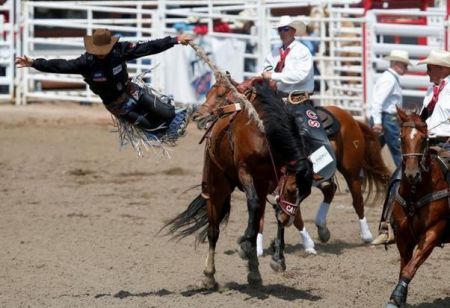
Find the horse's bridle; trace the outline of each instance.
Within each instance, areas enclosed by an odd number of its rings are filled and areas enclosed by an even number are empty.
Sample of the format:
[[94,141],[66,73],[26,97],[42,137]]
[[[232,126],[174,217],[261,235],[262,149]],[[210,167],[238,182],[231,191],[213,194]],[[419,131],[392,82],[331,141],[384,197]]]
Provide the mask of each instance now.
[[297,211],[298,205],[297,203],[293,203],[286,200],[284,196],[284,192],[289,174],[289,170],[288,170],[287,166],[284,166],[281,171],[281,177],[278,182],[278,186],[276,190],[278,193],[276,197],[275,197],[277,204],[281,210],[291,217],[295,215]]
[[[420,160],[419,164],[420,170],[424,172],[428,172],[429,168],[426,164],[426,154],[428,153],[429,147],[429,139],[427,136],[424,141],[425,145],[422,153],[411,153],[401,154],[402,158],[415,157],[419,160],[420,156]],[[410,121],[402,123],[401,127],[417,128],[421,128],[426,127],[426,123],[417,123],[413,121]]]
[[[216,107],[219,107],[228,104],[234,104],[233,99],[232,101],[233,95],[233,94],[229,86],[224,82],[218,82],[212,86],[215,87],[223,87],[227,89],[227,90],[224,95],[218,96],[216,96],[216,101],[217,99],[218,103]],[[243,95],[246,96],[249,101],[249,102],[253,102],[256,96],[256,92],[254,88],[255,87],[251,87],[247,89],[246,89]]]

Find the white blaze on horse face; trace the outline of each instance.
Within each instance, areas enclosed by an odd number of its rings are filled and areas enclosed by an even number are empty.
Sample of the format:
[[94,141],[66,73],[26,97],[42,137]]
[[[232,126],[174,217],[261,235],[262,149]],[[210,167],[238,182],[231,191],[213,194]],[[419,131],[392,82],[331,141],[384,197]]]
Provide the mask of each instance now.
[[411,131],[410,135],[410,139],[413,140],[415,137],[417,133],[417,129],[415,128],[414,127]]

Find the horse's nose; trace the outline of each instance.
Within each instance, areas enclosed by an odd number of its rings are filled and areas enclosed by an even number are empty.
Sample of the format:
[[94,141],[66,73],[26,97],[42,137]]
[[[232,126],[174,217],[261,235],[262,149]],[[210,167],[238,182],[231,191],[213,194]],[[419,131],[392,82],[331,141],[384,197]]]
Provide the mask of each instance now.
[[413,184],[418,182],[419,180],[420,182],[420,173],[418,169],[416,168],[405,168],[405,175],[408,181],[408,182]]

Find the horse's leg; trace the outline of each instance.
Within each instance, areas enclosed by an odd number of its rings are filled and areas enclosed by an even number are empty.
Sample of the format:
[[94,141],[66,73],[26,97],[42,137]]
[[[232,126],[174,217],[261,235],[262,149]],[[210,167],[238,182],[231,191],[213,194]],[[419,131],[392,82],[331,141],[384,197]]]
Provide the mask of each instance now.
[[257,255],[258,257],[263,256],[264,252],[264,239],[263,235],[264,221],[264,212],[263,212],[260,219],[259,224],[259,231],[258,231],[256,244],[257,250]]
[[300,206],[297,210],[294,220],[294,224],[297,229],[299,230],[299,234],[304,247],[306,253],[311,254],[317,254],[317,251],[315,250],[315,246],[314,242],[310,236],[304,225],[303,219],[302,218]]
[[[270,263],[271,268],[275,271],[278,272],[285,271],[286,267],[284,255],[284,249],[285,245],[284,238],[284,230],[285,230],[283,225],[277,218],[277,238],[274,239],[271,246],[273,248],[273,252],[272,259]],[[275,211],[275,216],[278,217],[278,214],[280,210],[278,207]]]
[[327,223],[326,221],[329,208],[332,201],[334,197],[335,193],[337,187],[333,179],[329,179],[331,180],[325,182],[321,184],[319,188],[323,194],[324,198],[316,214],[315,222],[317,229],[319,238],[321,242],[326,243],[330,238],[330,232],[326,225]]
[[409,280],[407,283],[401,279],[401,274],[404,268],[410,261],[412,257],[413,252],[415,245],[414,239],[412,238],[408,227],[396,231],[396,235],[400,240],[396,242],[400,255],[401,262],[400,267],[400,278],[398,283],[392,293],[390,298],[390,302],[385,306],[388,308],[400,307],[406,303],[406,299]]
[[248,264],[249,272],[247,277],[249,284],[256,285],[260,285],[262,282],[261,276],[259,270],[259,264],[256,252],[256,239],[259,227],[260,220],[265,204],[265,197],[267,194],[267,188],[264,194],[261,190],[257,191],[252,177],[248,171],[244,168],[239,168],[239,178],[247,198],[248,222],[246,230],[243,237],[240,240],[240,256],[244,259],[248,259]]
[[209,192],[209,198],[207,202],[208,225],[207,234],[209,246],[208,253],[205,263],[204,274],[205,277],[202,283],[204,287],[212,289],[217,287],[217,283],[214,276],[216,271],[214,258],[217,241],[219,237],[220,230],[219,226],[224,217],[230,211],[230,200],[231,194],[234,188],[226,178],[224,174],[212,163],[210,159],[206,156],[204,169],[205,167],[209,171],[207,176],[208,186],[203,188]]
[[[400,307],[404,306],[406,302],[409,282],[411,281],[418,269],[429,256],[435,247],[439,244],[441,237],[445,230],[446,224],[446,220],[440,220],[431,227],[429,227],[425,233],[420,238],[416,249],[412,254],[408,263],[407,258],[401,263],[405,262],[405,263],[400,273],[399,281],[391,295],[389,304],[386,307]],[[401,239],[396,236],[396,237],[398,243]],[[406,252],[406,257],[412,252]],[[397,247],[400,249],[401,245]]]
[[367,220],[364,215],[364,202],[361,189],[362,185],[360,177],[359,170],[358,172],[348,173],[344,175],[351,193],[353,202],[353,206],[357,214],[359,219],[360,231],[360,237],[364,243],[370,243],[372,240],[372,235],[368,226]]
[[223,213],[222,208],[226,207],[230,208],[230,199],[231,195],[227,195],[225,198],[221,197],[219,198],[213,193],[211,197],[208,201],[208,216],[210,217],[207,232],[208,241],[209,245],[208,253],[206,258],[205,263],[204,273],[205,277],[202,283],[204,287],[209,289],[213,289],[217,288],[217,283],[214,276],[216,271],[215,266],[215,254],[216,244],[219,237],[220,230],[219,226],[223,216],[221,213]]

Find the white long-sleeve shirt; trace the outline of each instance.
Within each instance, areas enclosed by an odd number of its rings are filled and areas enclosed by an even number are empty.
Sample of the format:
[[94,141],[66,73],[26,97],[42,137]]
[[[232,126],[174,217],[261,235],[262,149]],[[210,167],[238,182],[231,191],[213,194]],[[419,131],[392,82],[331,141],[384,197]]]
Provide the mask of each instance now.
[[371,106],[371,110],[370,114],[373,118],[374,124],[382,124],[382,112],[393,114],[397,113],[396,112],[396,105],[402,108],[402,90],[400,86],[399,79],[399,75],[393,69],[389,68],[378,78],[375,84],[374,89]]
[[[446,83],[444,87],[440,93],[436,104],[432,113],[426,121],[428,129],[428,133],[430,137],[436,136],[445,137],[450,137],[450,122],[448,119],[450,116],[450,75],[445,79]],[[422,110],[427,107],[432,99],[433,95],[433,86],[430,86],[424,98]]]
[[[294,90],[299,91],[314,92],[314,76],[312,55],[308,48],[302,44],[294,40],[288,47],[291,50],[285,59],[285,64],[282,72],[272,72],[272,80],[277,81],[277,90],[288,93]],[[264,62],[264,67],[271,66],[275,68],[280,59],[280,52],[279,54],[280,47],[279,47],[272,50],[272,51],[266,58]]]

